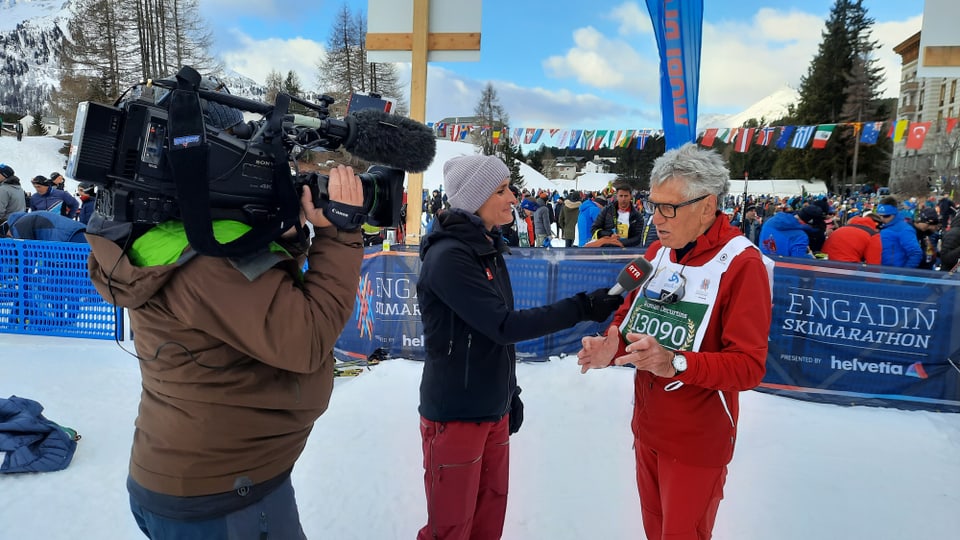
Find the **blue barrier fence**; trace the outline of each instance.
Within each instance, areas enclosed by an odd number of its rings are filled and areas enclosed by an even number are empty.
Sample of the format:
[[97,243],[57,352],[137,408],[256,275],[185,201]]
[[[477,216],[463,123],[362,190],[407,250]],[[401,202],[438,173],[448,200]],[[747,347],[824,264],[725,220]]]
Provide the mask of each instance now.
[[[773,313],[766,377],[758,390],[801,399],[849,405],[858,404],[960,412],[960,299],[960,275],[789,258],[776,260]],[[105,339],[123,338],[122,312],[102,300],[90,283],[86,269],[88,245],[2,239],[0,243],[0,332]],[[374,354],[422,360],[424,347],[416,288],[420,262],[415,248],[399,246],[387,252],[372,247],[365,252],[354,314],[335,345],[339,357],[365,359]],[[576,293],[612,285],[621,268],[640,253],[631,249],[520,249],[507,258],[518,310],[543,305]],[[571,329],[517,344],[519,358],[538,361],[555,355],[576,353],[581,337],[605,329],[606,323],[582,323]]]
[[122,339],[123,329],[122,311],[105,302],[92,285],[88,276],[86,263],[90,249],[87,244],[0,239],[0,332],[98,339]]

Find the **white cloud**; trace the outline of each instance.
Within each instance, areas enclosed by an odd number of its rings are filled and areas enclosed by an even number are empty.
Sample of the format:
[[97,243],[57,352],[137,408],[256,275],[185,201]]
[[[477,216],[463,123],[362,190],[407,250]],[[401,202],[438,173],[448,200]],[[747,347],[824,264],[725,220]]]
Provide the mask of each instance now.
[[546,75],[559,79],[570,78],[585,86],[600,89],[616,90],[640,97],[648,101],[658,99],[659,91],[658,72],[659,68],[656,56],[641,55],[630,42],[622,39],[611,39],[596,29],[590,26],[576,30],[573,35],[574,45],[562,56],[550,56],[542,62]]
[[[792,9],[761,8],[750,20],[723,20],[716,23],[704,22],[701,58],[699,105],[701,112],[737,112],[787,85],[797,89],[818,49],[826,23],[823,16]],[[640,40],[612,39],[591,25],[573,31],[573,44],[564,54],[549,57],[542,62],[547,76],[561,80],[570,79],[588,88],[619,92],[636,98],[646,104],[657,104],[659,97],[659,60],[648,17],[636,3],[628,2],[615,7],[603,18],[617,21],[620,36],[640,36]],[[920,29],[920,15],[903,21],[876,23],[871,36],[879,42],[876,56],[886,72],[886,82],[881,88],[882,96],[895,97],[899,90],[899,56],[892,52],[893,47]]]
[[620,22],[618,30],[620,35],[627,36],[635,34],[651,34],[653,29],[649,14],[647,10],[643,9],[635,2],[626,2],[613,8],[607,18]]
[[886,75],[885,81],[882,87],[884,97],[899,97],[901,57],[893,51],[894,47],[921,30],[922,22],[922,14],[903,21],[896,21],[880,23],[876,23],[873,28],[872,37],[882,44],[875,53],[878,65],[883,67]]
[[701,65],[700,112],[715,110],[730,112],[741,110],[786,85],[796,88],[818,49],[824,24],[822,17],[795,11],[784,12],[763,8],[749,21],[725,21],[718,24],[704,23]]
[[221,52],[220,56],[226,66],[263,84],[269,72],[274,70],[284,75],[291,70],[298,74],[304,87],[313,89],[317,86],[317,63],[325,56],[325,47],[316,41],[299,37],[288,39],[273,38],[260,40],[255,39],[238,30],[231,31],[236,44],[235,48]]
[[[527,88],[508,81],[491,80],[501,103],[510,115],[511,124],[515,126],[562,127],[578,127],[589,128],[614,122],[622,124],[625,117],[644,118],[651,124],[659,118],[657,111],[632,108],[594,94],[573,92],[565,89],[552,90],[539,87]],[[489,81],[479,81],[467,78],[447,69],[431,66],[428,71],[427,106],[427,121],[435,121],[447,117],[472,116],[482,90]],[[409,65],[400,63],[402,76],[409,77]]]

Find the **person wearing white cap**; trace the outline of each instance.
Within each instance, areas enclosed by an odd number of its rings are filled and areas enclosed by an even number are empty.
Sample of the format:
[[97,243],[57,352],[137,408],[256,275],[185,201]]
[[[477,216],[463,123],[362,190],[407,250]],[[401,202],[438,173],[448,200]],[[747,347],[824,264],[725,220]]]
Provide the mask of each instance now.
[[608,295],[606,287],[588,294],[583,292],[546,306],[515,310],[513,290],[504,258],[506,248],[499,228],[513,220],[512,206],[517,201],[509,188],[511,172],[498,157],[474,155],[453,158],[444,164],[444,185],[451,208],[439,215],[420,248],[422,262],[417,289],[424,334],[426,356],[420,388],[420,423],[428,520],[417,539],[497,539],[502,535],[508,492],[509,436],[519,429],[524,415],[515,373],[515,343],[547,335],[588,320],[605,322],[624,300],[618,295]]

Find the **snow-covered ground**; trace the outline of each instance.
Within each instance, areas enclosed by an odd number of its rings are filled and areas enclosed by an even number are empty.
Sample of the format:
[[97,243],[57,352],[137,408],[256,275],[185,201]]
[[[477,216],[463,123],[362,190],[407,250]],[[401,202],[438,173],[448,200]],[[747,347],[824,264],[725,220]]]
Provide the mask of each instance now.
[[[715,530],[716,540],[943,540],[956,538],[960,527],[960,415],[815,404],[748,391],[742,395],[740,436]],[[0,396],[23,396],[43,403],[47,418],[78,430],[82,437],[72,464],[60,472],[0,477],[0,539],[143,539],[129,513],[124,482],[139,394],[138,361],[113,342],[0,334]],[[524,389],[525,423],[511,441],[511,483],[504,538],[522,540],[634,540],[643,537],[635,484],[629,424],[632,394],[631,369],[610,368],[581,375],[573,357],[518,365],[518,379]],[[319,419],[293,475],[304,530],[310,538],[357,540],[412,539],[425,520],[418,414],[418,388],[422,363],[399,359],[384,362],[353,379],[338,379],[328,412]]]

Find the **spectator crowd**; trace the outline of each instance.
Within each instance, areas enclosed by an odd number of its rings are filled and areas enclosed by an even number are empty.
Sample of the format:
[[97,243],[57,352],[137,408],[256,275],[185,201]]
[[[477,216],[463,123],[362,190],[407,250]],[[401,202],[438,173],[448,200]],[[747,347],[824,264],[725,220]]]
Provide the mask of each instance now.
[[83,233],[96,205],[96,190],[92,184],[82,183],[78,186],[75,196],[66,191],[64,177],[56,171],[47,176],[36,175],[30,180],[35,192],[29,193],[23,190],[20,179],[11,166],[0,163],[0,237],[23,239],[75,242],[85,242]]
[[[727,195],[723,207],[729,221],[768,256],[787,256],[900,267],[949,271],[955,269],[960,258],[960,225],[957,202],[952,196],[930,197],[923,201],[914,197],[903,200],[870,192],[840,196],[800,194],[792,197]],[[646,204],[648,192],[632,190],[626,183],[615,182],[608,188],[601,191],[525,189],[510,185],[516,199],[513,223],[501,227],[506,244],[515,247],[647,247],[658,238],[652,222],[654,204]],[[423,200],[427,225],[447,207],[446,196],[440,188]]]
[[[722,209],[732,225],[736,227],[766,255],[816,258],[836,261],[949,271],[957,269],[960,258],[960,226],[957,201],[951,196],[899,199],[870,192],[837,196],[800,194],[792,197],[727,195]],[[516,247],[647,247],[658,239],[651,204],[647,204],[648,192],[633,190],[627,183],[616,182],[601,191],[528,189],[510,185],[515,201],[513,222],[500,228],[506,245]],[[84,242],[84,230],[96,206],[96,191],[94,185],[81,183],[73,196],[65,190],[63,174],[37,175],[32,178],[33,193],[25,193],[13,168],[0,162],[0,237]],[[423,195],[424,223],[428,232],[437,216],[451,207],[442,188]]]

